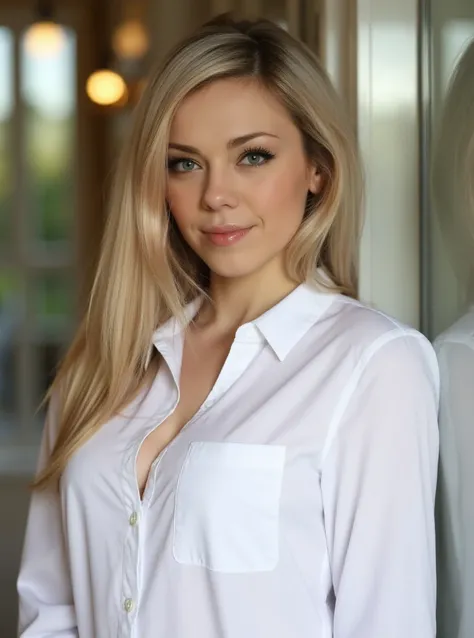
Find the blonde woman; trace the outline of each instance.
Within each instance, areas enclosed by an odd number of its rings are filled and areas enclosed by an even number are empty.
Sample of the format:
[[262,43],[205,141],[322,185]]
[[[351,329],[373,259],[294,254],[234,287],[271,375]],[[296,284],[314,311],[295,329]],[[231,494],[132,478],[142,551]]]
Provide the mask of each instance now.
[[337,97],[314,55],[278,27],[266,22],[237,22],[224,18],[207,25],[172,51],[151,80],[136,114],[135,124],[118,172],[100,263],[88,313],[53,385],[36,487],[32,502],[19,581],[21,637],[253,638],[433,638],[435,634],[435,565],[433,511],[438,444],[436,419],[438,386],[436,359],[427,341],[418,333],[357,302],[356,270],[361,218],[361,179],[355,143]]

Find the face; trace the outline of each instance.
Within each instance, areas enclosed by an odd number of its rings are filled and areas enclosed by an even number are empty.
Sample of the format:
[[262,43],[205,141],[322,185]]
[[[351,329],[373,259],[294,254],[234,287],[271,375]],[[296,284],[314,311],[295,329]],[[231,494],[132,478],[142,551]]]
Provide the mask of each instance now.
[[317,193],[321,185],[321,177],[316,166],[306,156],[301,135],[286,110],[274,96],[254,80],[224,79],[205,87],[187,97],[180,106],[172,123],[169,142],[167,199],[171,212],[184,239],[209,267],[212,274],[224,278],[245,277],[265,268],[281,273],[286,247],[302,222],[308,192]]

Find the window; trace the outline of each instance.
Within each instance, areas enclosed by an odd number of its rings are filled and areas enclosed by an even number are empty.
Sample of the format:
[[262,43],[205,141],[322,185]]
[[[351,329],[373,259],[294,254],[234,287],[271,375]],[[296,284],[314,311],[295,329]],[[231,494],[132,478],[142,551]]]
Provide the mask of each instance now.
[[38,407],[51,380],[58,361],[70,339],[75,315],[76,283],[75,277],[76,247],[76,126],[77,122],[76,75],[76,34],[69,26],[62,29],[62,42],[57,50],[46,55],[31,49],[26,36],[26,22],[0,25],[0,469],[31,470],[31,460],[36,454],[44,416]]

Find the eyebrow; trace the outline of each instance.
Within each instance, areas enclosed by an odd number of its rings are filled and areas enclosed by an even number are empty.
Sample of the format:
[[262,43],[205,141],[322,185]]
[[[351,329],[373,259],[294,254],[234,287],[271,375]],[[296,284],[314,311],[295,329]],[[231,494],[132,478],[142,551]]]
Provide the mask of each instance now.
[[[250,141],[255,138],[265,136],[274,138],[278,139],[278,136],[264,131],[260,131],[237,137],[229,141],[227,145],[229,149],[235,148]],[[181,144],[177,143],[169,143],[169,149],[173,149],[188,153],[196,154],[200,154],[199,150],[195,147]]]

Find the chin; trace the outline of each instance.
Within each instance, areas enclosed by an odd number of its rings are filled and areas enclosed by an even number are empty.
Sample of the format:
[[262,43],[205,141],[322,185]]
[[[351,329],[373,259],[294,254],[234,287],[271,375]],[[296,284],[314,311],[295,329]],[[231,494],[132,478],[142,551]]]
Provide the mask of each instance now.
[[223,260],[209,260],[206,262],[212,274],[222,278],[226,278],[230,279],[248,277],[259,271],[263,266],[263,264],[250,264],[248,259],[240,261],[240,260]]

